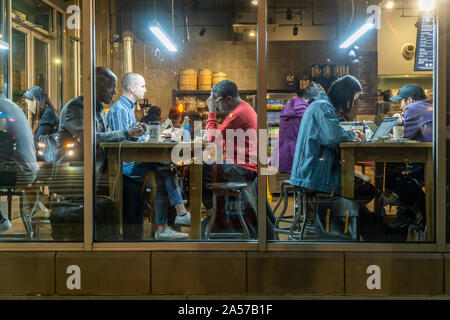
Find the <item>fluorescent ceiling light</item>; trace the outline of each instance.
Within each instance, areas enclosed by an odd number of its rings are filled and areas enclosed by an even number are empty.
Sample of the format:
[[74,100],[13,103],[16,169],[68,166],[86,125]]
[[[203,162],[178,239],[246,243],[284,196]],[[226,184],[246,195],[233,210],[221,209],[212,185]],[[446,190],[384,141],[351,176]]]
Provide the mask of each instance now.
[[419,6],[420,10],[427,11],[432,11],[434,8],[434,0],[419,0]]
[[153,33],[165,46],[170,52],[174,52],[178,51],[175,45],[172,41],[172,40],[164,31],[160,24],[155,20],[150,26],[149,28]]
[[10,48],[8,43],[2,40],[0,40],[0,50],[9,50],[9,48]]
[[340,48],[346,48],[348,47],[360,37],[369,30],[375,27],[375,25],[370,23],[366,23],[351,36],[345,41],[340,45]]

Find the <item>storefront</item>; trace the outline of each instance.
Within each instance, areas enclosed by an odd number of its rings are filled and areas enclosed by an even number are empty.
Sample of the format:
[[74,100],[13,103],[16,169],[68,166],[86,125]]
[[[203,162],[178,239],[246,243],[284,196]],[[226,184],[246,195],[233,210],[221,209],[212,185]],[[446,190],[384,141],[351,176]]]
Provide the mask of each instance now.
[[[0,174],[0,211],[11,224],[0,235],[0,294],[89,295],[216,294],[441,295],[449,292],[448,233],[447,122],[448,1],[392,1],[332,0],[148,1],[99,0],[95,1],[0,0],[0,91],[21,108],[26,120],[21,128],[35,134],[38,119],[51,103],[59,120],[56,163],[41,161],[50,148],[45,136],[37,137],[35,150],[39,167],[28,185],[19,185],[18,173],[3,168]],[[218,128],[225,122],[233,132],[222,130],[224,143],[212,143],[207,129]],[[6,133],[22,120],[1,110],[2,130]],[[41,105],[26,92],[35,85],[43,89],[48,99]],[[235,164],[214,167],[219,157]],[[245,153],[245,162],[239,162],[239,149]],[[213,86],[226,78],[232,84]],[[362,193],[369,198],[350,202]],[[137,120],[147,126],[129,127]],[[241,98],[234,96],[234,82]],[[10,145],[20,146],[14,137]]]

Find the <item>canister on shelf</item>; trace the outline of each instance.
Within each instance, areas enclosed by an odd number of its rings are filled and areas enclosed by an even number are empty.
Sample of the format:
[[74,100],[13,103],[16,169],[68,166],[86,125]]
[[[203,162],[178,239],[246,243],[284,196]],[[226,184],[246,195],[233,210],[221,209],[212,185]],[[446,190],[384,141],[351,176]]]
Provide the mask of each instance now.
[[209,90],[211,89],[212,75],[212,71],[208,69],[200,69],[198,75],[198,89],[201,90]]
[[193,69],[185,69],[181,71],[180,76],[180,82],[179,89],[182,90],[197,90],[197,71]]
[[222,72],[215,72],[213,73],[212,84],[213,86],[217,83],[221,81],[226,79],[226,73]]

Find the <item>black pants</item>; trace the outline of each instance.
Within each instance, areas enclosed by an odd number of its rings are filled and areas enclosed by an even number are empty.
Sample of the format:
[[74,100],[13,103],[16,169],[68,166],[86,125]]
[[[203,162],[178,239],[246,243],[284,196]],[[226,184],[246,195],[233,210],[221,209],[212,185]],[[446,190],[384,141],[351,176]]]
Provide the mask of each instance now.
[[143,215],[142,202],[141,195],[142,183],[124,175],[123,178],[123,240],[142,240],[143,236]]
[[207,209],[211,209],[213,206],[213,202],[212,200],[213,194],[212,190],[207,187],[209,183],[228,182],[245,182],[243,181],[251,182],[256,178],[257,174],[256,172],[239,167],[233,164],[214,164],[210,165],[203,165],[203,176],[202,201]]

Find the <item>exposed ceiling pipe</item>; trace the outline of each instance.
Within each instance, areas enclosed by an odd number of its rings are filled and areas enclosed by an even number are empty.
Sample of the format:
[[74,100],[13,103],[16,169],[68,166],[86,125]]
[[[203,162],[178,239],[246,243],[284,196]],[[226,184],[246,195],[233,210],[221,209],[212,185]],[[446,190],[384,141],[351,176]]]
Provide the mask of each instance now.
[[186,38],[186,42],[189,43],[190,41],[189,23],[189,20],[187,12],[187,8],[186,7],[184,8],[185,14],[185,22]]

